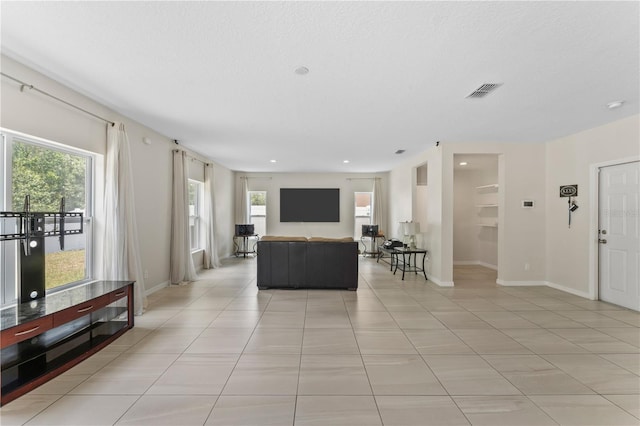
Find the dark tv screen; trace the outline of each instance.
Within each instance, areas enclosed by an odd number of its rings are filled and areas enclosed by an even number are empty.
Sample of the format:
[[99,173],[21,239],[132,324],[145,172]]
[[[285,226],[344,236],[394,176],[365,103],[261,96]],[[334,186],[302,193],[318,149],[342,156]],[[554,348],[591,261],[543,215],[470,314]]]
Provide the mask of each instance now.
[[280,222],[340,222],[340,192],[339,188],[280,188]]

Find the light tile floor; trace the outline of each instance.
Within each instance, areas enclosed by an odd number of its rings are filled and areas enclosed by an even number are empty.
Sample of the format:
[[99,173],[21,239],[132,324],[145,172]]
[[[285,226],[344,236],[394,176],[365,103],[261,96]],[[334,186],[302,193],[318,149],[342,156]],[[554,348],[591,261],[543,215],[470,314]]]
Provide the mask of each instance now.
[[1,425],[378,425],[640,425],[640,314],[605,303],[590,301],[546,287],[502,287],[495,284],[495,271],[477,267],[455,267],[455,288],[442,288],[412,273],[403,281],[373,259],[360,259],[359,291],[285,290],[258,291],[255,283],[256,259],[232,259],[219,269],[202,273],[200,280],[190,285],[163,289],[150,296],[148,312],[137,318],[135,327],[107,348],[57,378],[0,409]]

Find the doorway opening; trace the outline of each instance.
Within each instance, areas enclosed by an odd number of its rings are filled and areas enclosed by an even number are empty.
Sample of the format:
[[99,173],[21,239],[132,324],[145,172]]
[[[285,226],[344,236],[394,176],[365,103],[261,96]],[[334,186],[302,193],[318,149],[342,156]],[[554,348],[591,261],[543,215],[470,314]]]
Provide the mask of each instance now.
[[496,286],[498,267],[498,223],[499,211],[498,154],[454,154],[454,187],[453,250],[453,280],[456,286]]

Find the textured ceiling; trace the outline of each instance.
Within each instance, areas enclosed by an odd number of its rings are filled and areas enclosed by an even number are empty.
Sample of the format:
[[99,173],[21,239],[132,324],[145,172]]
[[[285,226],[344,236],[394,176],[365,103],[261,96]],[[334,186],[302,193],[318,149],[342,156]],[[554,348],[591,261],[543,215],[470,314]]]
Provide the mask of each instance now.
[[[148,126],[233,170],[266,171],[376,172],[388,170],[407,158],[433,146],[436,141],[472,141],[543,142],[638,113],[640,67],[639,2],[120,2],[0,2],[2,52]],[[504,84],[484,99],[464,99],[483,82]],[[608,111],[606,103],[620,99],[627,101],[623,108]],[[302,76],[293,72],[302,65],[311,70]],[[394,155],[396,149],[406,149],[405,155]]]

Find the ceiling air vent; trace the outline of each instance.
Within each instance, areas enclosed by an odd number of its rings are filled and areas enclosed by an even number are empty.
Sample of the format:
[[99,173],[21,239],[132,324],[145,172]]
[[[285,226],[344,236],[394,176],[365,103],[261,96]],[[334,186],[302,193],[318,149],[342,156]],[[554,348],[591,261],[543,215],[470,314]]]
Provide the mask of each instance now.
[[466,98],[480,98],[484,97],[502,85],[502,83],[485,83],[468,95],[467,94]]

